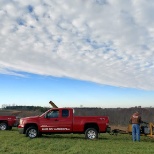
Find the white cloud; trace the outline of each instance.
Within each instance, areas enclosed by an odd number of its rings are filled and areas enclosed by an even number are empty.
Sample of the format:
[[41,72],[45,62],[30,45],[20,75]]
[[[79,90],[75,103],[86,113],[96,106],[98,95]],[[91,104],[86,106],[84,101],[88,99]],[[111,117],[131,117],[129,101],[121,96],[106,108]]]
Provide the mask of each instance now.
[[44,0],[28,0],[24,1],[16,0],[1,0],[0,5],[0,73],[15,75],[20,75],[12,72],[25,72],[62,77],[63,76],[77,79],[86,80],[106,85],[136,88],[150,90],[154,90],[154,49],[153,45],[154,39],[154,18],[152,14],[154,7],[154,1],[138,0],[134,1],[112,0],[91,0],[87,1],[77,0],[58,1]]

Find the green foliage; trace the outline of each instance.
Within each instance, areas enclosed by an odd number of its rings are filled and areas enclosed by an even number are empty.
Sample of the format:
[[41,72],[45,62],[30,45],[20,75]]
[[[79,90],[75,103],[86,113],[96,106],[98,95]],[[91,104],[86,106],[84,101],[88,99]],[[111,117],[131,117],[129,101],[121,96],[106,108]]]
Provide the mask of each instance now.
[[103,154],[101,153],[108,154],[153,154],[154,152],[154,139],[149,138],[144,136],[141,136],[141,142],[133,142],[130,134],[118,134],[117,136],[113,135],[105,134],[101,134],[98,139],[93,141],[85,139],[83,134],[68,134],[64,135],[60,134],[50,135],[44,135],[40,138],[32,139],[29,138],[24,135],[19,134],[16,128],[12,128],[14,129],[11,131],[0,131],[0,154],[52,154]]
[[4,108],[2,109],[9,110],[21,110],[21,111],[25,110],[32,111],[39,110],[40,112],[44,112],[48,110],[49,108],[50,110],[50,108],[38,106],[7,106]]

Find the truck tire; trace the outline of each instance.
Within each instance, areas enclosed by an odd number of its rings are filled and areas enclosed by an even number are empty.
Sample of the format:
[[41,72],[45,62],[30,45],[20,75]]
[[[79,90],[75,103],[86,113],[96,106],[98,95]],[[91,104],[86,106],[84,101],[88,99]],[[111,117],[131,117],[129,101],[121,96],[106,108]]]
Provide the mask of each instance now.
[[12,130],[12,126],[10,126],[9,125],[8,130]]
[[42,133],[38,133],[38,137],[42,137]]
[[38,136],[38,131],[36,127],[32,126],[33,127],[29,127],[26,131],[26,136],[32,138],[30,139],[35,138]]
[[85,138],[87,139],[94,140],[92,139],[97,139],[98,137],[98,131],[94,128],[88,128],[85,132]]
[[0,130],[7,130],[8,128],[8,127],[7,123],[3,122],[1,123],[0,124]]

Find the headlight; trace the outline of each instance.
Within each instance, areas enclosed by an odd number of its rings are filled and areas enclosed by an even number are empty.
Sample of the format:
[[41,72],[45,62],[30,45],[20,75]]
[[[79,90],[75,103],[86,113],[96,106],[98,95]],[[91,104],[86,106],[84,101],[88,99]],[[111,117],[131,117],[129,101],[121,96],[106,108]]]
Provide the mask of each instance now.
[[21,126],[23,124],[23,120],[21,118],[19,123],[20,123]]

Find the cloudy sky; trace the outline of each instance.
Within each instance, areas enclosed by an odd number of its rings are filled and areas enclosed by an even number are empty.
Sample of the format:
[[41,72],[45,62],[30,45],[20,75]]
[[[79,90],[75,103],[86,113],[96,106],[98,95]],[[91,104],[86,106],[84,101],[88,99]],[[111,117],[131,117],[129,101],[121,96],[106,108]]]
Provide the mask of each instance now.
[[28,0],[24,1],[18,0],[0,0],[0,87],[0,105],[5,104],[30,105],[36,105],[47,106],[50,99],[60,106],[87,106],[118,107],[143,106],[153,106],[154,98],[154,4],[154,0],[131,0],[127,1],[119,0],[60,0]]

